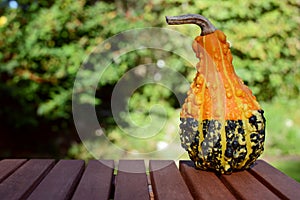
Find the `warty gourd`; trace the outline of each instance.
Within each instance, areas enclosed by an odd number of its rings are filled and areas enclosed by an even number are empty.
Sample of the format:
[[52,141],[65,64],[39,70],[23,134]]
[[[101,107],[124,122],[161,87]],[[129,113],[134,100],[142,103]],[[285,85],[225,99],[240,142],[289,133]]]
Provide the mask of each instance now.
[[262,153],[264,149],[265,133],[265,123],[264,112],[258,103],[251,91],[237,75],[232,64],[232,56],[229,44],[224,33],[213,26],[210,21],[201,15],[190,14],[188,15],[166,17],[166,20],[169,25],[190,24],[195,24],[200,26],[201,30],[201,35],[196,37],[192,45],[193,50],[199,60],[196,66],[197,72],[188,92],[180,114],[180,133],[181,145],[188,153],[190,158],[195,164],[196,168],[206,170],[210,169],[222,174],[231,174],[233,171],[246,169],[250,167]]

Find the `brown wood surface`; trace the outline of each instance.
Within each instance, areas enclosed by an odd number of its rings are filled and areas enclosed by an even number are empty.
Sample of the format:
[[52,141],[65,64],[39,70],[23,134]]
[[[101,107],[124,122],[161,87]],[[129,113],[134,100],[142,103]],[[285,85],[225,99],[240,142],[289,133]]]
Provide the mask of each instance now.
[[255,165],[250,171],[254,176],[264,184],[271,190],[283,199],[300,199],[300,183],[289,177],[269,164],[262,160],[258,160]]
[[0,161],[0,183],[6,178],[10,175],[19,167],[26,162],[26,159],[5,159]]
[[60,160],[48,174],[31,194],[28,199],[33,200],[56,200],[69,199],[73,193],[81,176],[84,169],[84,161],[80,160]]
[[193,198],[178,169],[174,161],[162,160],[151,160],[149,165],[150,173],[152,188],[154,193],[155,199],[160,200],[192,200]]
[[110,198],[110,194],[112,187],[112,183],[114,168],[114,161],[112,160],[100,160],[102,161],[95,160],[91,160],[88,164],[79,184],[74,194],[72,199],[75,200],[81,200],[86,199],[90,200],[99,199],[103,200],[108,199]]
[[27,197],[40,182],[42,179],[49,171],[54,165],[54,160],[43,160],[33,159],[31,160],[30,160],[24,164],[19,168],[11,175],[3,181],[0,185],[0,198],[5,200],[24,199]]
[[280,199],[266,187],[247,171],[242,171],[240,172],[235,172],[230,175],[223,175],[222,174],[221,179],[223,182],[234,195],[239,199],[258,200],[262,199],[266,200],[269,199],[271,200]]
[[137,199],[140,200],[149,199],[149,195],[147,179],[145,165],[143,160],[120,160],[119,162],[118,171],[115,182],[115,190],[114,199],[117,200],[133,200]]
[[119,200],[152,199],[154,193],[155,200],[198,199],[273,199],[300,199],[300,184],[284,174],[264,161],[258,160],[251,170],[236,172],[230,175],[224,175],[218,176],[211,172],[196,170],[191,161],[180,161],[179,170],[176,166],[174,161],[162,160],[151,160],[149,166],[151,175],[147,177],[146,172],[145,165],[143,160],[120,160],[117,174],[114,180],[114,161],[110,160],[101,161],[91,160],[84,171],[84,161],[80,160],[61,160],[55,164],[55,160],[51,159],[31,159],[27,161],[26,159],[5,159],[0,161],[0,200],[5,199],[13,200],[16,199],[54,199],[56,200],[73,198],[73,200],[82,199],[115,199]]
[[179,169],[183,177],[189,188],[194,199],[213,200],[216,199],[218,200],[223,199],[225,200],[236,199],[233,195],[215,174],[216,173],[200,170],[195,169],[194,165],[192,161],[180,161],[179,165]]

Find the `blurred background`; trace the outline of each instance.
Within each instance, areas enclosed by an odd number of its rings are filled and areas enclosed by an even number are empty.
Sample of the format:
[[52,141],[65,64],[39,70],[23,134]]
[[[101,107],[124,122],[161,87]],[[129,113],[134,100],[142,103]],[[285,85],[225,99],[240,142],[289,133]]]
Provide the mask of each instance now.
[[[192,38],[200,34],[199,28],[193,25],[175,26],[166,26],[165,16],[192,13],[201,14],[210,19],[214,25],[224,32],[231,43],[231,50],[233,54],[233,63],[237,73],[252,90],[265,111],[267,126],[265,151],[262,158],[300,182],[300,109],[299,105],[300,81],[300,42],[299,38],[300,20],[299,12],[300,0],[241,0],[223,1],[151,0],[129,1],[113,0],[104,1],[90,0],[66,1],[56,0],[0,0],[0,154],[0,158],[39,157],[89,159],[94,158],[81,142],[75,128],[72,116],[72,91],[76,74],[81,65],[95,47],[116,34],[133,28],[160,27],[172,29]],[[132,95],[128,105],[132,120],[141,126],[149,120],[149,107],[158,103],[165,108],[167,121],[159,136],[145,146],[126,138],[114,121],[110,107],[112,91],[118,80],[131,68],[148,63],[156,63],[158,67],[167,65],[179,72],[191,82],[196,72],[195,68],[176,55],[169,52],[140,49],[120,57],[117,62],[111,63],[111,69],[99,82],[96,94],[96,110],[99,121],[110,141],[128,151],[140,151],[144,149],[163,149],[178,132],[180,105],[173,93],[169,89],[157,84],[148,84],[137,89]],[[105,154],[108,147],[95,144],[94,149]],[[81,104],[91,104],[91,96],[80,99]],[[183,88],[179,91],[184,96],[188,88]],[[160,112],[154,112],[155,116]]]

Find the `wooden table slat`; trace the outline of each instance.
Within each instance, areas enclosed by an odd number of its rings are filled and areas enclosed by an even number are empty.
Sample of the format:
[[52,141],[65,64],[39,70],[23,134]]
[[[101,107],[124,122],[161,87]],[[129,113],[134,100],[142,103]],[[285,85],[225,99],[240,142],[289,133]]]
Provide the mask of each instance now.
[[148,200],[149,198],[148,184],[147,179],[145,165],[143,160],[119,160],[118,172],[116,176],[115,186],[115,190],[114,199],[117,200],[122,200],[137,199],[141,200],[146,199]]
[[195,199],[201,199],[205,200],[205,199],[209,200],[214,199],[224,199],[228,200],[232,199],[236,199],[233,195],[215,174],[216,173],[200,170],[195,169],[194,165],[192,161],[185,161],[181,160],[179,164],[179,169],[194,198]]
[[73,193],[79,181],[81,176],[84,169],[84,160],[60,160],[49,173],[41,182],[28,198],[28,199],[33,200],[41,200],[39,199],[48,200],[54,200],[69,199]]
[[72,199],[75,200],[90,199],[88,200],[99,199],[109,199],[112,186],[112,182],[114,169],[114,161],[112,160],[100,160],[102,161],[95,160],[91,160],[88,164],[79,184],[74,194]]
[[152,188],[154,193],[155,199],[160,200],[179,200],[183,199],[188,200],[192,200],[193,198],[179,171],[174,161],[168,160],[151,160],[149,165],[150,173]]
[[18,199],[23,199],[27,197],[35,188],[40,182],[44,176],[48,173],[53,166],[54,166],[55,162],[53,159],[45,160],[47,159],[38,160],[40,159],[31,159],[20,167],[11,175],[0,184],[0,195],[1,199],[7,199],[11,200]]
[[269,164],[262,160],[258,160],[255,165],[251,170],[249,170],[251,174],[252,174],[271,190],[283,199],[300,199],[300,183],[289,177]]
[[230,174],[232,175],[221,175],[221,179],[223,182],[228,188],[237,198],[242,199],[250,199],[248,200],[254,199],[252,200],[262,199],[266,200],[268,199],[272,200],[279,199],[279,198],[253,176],[247,171],[239,171],[241,172],[237,172]]
[[19,167],[26,162],[26,159],[5,159],[0,161],[0,183],[6,178],[10,175]]

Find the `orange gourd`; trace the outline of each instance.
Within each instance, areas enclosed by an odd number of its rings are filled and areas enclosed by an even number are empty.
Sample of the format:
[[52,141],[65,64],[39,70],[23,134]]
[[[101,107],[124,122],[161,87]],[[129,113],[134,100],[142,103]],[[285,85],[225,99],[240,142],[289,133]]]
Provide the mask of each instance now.
[[196,37],[192,45],[192,47],[199,61],[196,66],[197,72],[188,92],[180,114],[180,136],[182,147],[187,150],[192,161],[194,161],[196,167],[204,170],[211,169],[223,174],[229,174],[236,170],[240,170],[249,168],[261,154],[264,150],[265,130],[265,120],[262,109],[250,90],[237,75],[232,64],[232,56],[229,44],[224,33],[213,26],[209,20],[200,15],[180,15],[182,16],[166,17],[167,23],[171,25],[180,24],[196,24],[200,26],[201,30],[201,35]]

